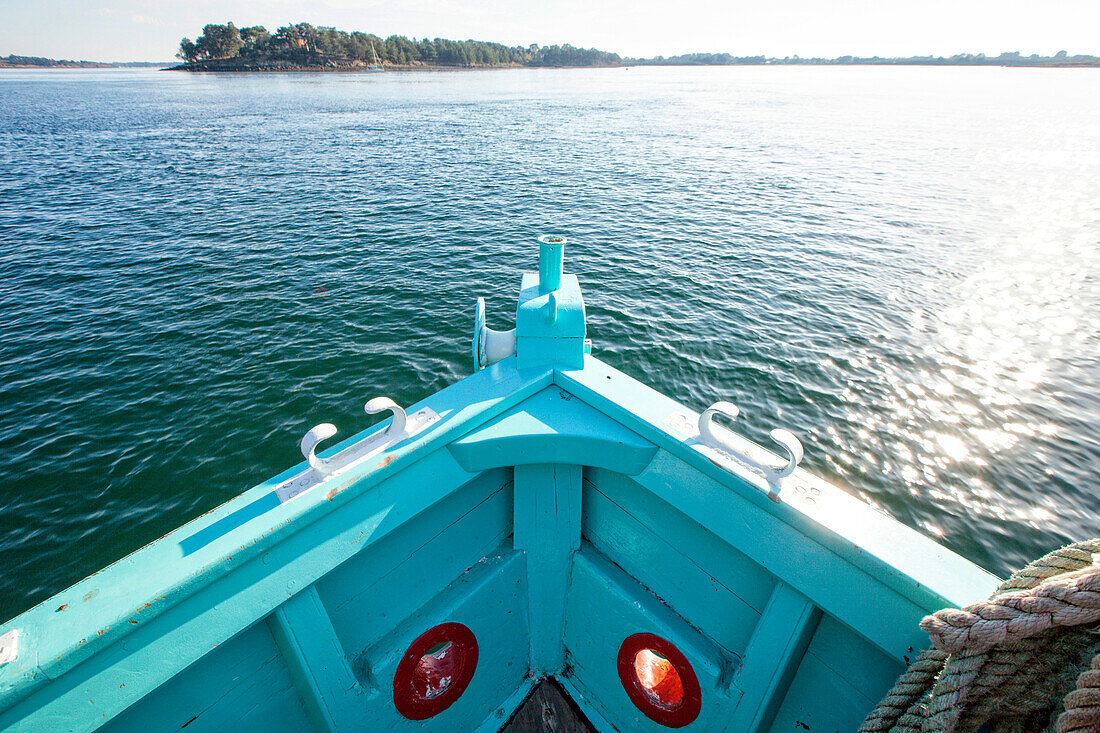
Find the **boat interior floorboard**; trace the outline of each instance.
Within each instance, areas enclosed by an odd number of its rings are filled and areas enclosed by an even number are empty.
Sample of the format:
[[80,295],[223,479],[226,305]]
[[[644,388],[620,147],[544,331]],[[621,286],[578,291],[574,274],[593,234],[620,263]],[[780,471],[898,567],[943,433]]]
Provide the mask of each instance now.
[[538,684],[501,730],[501,733],[596,733],[597,729],[591,724],[564,690],[550,678],[545,678]]

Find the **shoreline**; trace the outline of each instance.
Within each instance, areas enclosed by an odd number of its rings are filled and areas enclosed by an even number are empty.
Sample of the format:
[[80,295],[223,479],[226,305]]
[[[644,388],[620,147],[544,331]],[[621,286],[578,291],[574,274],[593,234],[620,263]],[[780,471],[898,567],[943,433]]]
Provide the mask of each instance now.
[[49,64],[13,64],[0,61],[0,70],[7,69],[91,69],[116,68],[113,64],[97,62],[60,62]]
[[[311,66],[244,68],[208,68],[196,69],[179,66],[161,68],[160,71],[180,71],[192,73],[230,73],[253,74],[288,73],[349,73],[468,72],[490,70],[531,69],[550,69],[555,70],[578,69],[682,68],[732,68],[786,67],[851,68],[861,67],[925,68],[1047,69],[1100,69],[1100,63],[1092,64],[981,65],[969,64],[735,64],[713,65],[691,64],[628,64],[593,66],[530,66],[518,64],[504,65],[458,67],[452,66],[411,66],[389,67],[379,70],[372,70],[364,67],[342,66],[331,67]],[[0,68],[37,68],[36,67],[1,67]]]
[[182,71],[192,73],[351,73],[410,72],[466,72],[488,70],[529,69],[603,69],[626,68],[691,68],[768,67],[866,67],[945,68],[1082,69],[1100,68],[1100,63],[996,64],[932,64],[910,63],[833,63],[825,64],[803,63],[720,64],[628,64],[577,66],[535,66],[523,64],[501,64],[477,66],[417,65],[387,66],[379,70],[360,65],[222,64],[204,63],[201,68],[188,64],[126,63],[76,62],[45,65],[33,64],[12,64],[0,62],[0,70],[17,70],[145,68],[161,71]]
[[[193,73],[297,73],[301,72],[320,73],[367,73],[428,71],[433,72],[453,72],[507,69],[544,68],[567,68],[565,67],[537,67],[520,64],[500,64],[473,66],[456,66],[419,64],[411,65],[388,65],[382,68],[372,68],[364,64],[339,64],[305,65],[270,63],[233,63],[200,62],[191,64],[181,64],[162,69],[164,71],[181,71]],[[586,68],[614,68],[612,67],[582,67]]]
[[463,66],[419,64],[401,65],[387,65],[381,68],[371,68],[364,64],[339,64],[333,63],[304,65],[274,62],[241,63],[222,60],[179,64],[159,69],[163,71],[181,71],[195,73],[368,73],[395,72],[462,72],[486,70],[525,69],[600,69],[623,68],[709,68],[732,67],[782,67],[786,66],[819,67],[994,68],[1071,69],[1100,68],[1100,62],[1009,64],[894,63],[804,63],[778,62],[727,64],[628,63],[572,66],[566,65],[535,65],[512,63]]

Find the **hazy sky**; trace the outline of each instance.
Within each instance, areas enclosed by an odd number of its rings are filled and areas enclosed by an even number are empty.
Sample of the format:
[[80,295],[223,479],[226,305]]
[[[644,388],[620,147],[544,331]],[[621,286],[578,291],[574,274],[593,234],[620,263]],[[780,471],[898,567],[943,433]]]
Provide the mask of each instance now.
[[138,0],[0,0],[0,53],[94,60],[170,60],[184,35],[194,39],[205,23],[234,21],[238,26],[262,24],[269,29],[297,21],[379,34],[499,41],[511,45],[568,43],[636,56],[668,55],[696,51],[727,51],[737,55],[801,56],[950,54],[960,52],[996,54],[1005,51],[1051,54],[1063,48],[1072,53],[1100,54],[1100,0],[753,0],[388,0],[176,0],[172,2],[142,2]]

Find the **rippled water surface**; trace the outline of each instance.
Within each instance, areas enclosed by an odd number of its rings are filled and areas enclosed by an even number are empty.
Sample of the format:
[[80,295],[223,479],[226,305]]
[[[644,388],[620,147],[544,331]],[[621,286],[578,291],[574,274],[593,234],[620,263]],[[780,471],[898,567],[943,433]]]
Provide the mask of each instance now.
[[1058,544],[1097,535],[1100,478],[1100,70],[756,67],[701,69],[525,70],[421,74],[189,75],[148,71],[0,71],[0,578],[0,617],[7,618],[299,460],[296,441],[315,422],[334,421],[345,435],[369,425],[361,404],[379,393],[409,404],[466,375],[474,298],[486,294],[492,327],[510,328],[520,271],[536,266],[535,233],[558,230],[572,237],[566,265],[582,279],[596,355],[698,410],[722,398],[742,406],[741,429],[759,440],[779,424],[801,434],[808,467],[995,572],[1003,573]]

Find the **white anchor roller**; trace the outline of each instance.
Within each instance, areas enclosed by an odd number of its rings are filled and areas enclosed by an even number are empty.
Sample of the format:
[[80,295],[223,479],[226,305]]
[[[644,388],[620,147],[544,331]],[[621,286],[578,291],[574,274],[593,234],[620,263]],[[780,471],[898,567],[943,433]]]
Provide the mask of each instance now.
[[301,451],[311,467],[322,476],[327,476],[373,449],[381,448],[396,442],[406,435],[407,416],[404,409],[387,397],[376,397],[367,402],[364,409],[367,414],[374,414],[387,410],[393,413],[391,423],[383,433],[345,450],[329,459],[321,459],[315,454],[316,446],[321,442],[332,437],[339,431],[332,423],[322,423],[309,430],[300,442]]
[[305,434],[300,442],[301,452],[313,469],[323,476],[327,473],[327,461],[318,458],[315,453],[315,448],[319,443],[332,437],[339,431],[332,423],[322,423],[312,428]]
[[278,485],[275,490],[281,501],[286,501],[321,483],[327,479],[338,475],[416,434],[440,419],[439,415],[429,407],[422,408],[411,415],[407,415],[405,410],[391,399],[384,397],[376,397],[367,402],[364,409],[367,414],[375,414],[389,410],[392,414],[391,422],[384,431],[371,435],[328,458],[321,458],[316,453],[318,445],[336,435],[337,429],[332,423],[322,423],[313,427],[304,435],[299,444],[302,454],[309,464],[309,468]]
[[479,371],[484,368],[516,353],[516,330],[498,331],[485,327],[485,303],[484,298],[478,297],[476,305],[474,332],[472,343],[472,353],[475,371]]
[[769,435],[786,452],[786,462],[780,466],[773,465],[748,454],[744,449],[732,444],[714,430],[713,416],[719,413],[733,421],[739,416],[740,410],[735,404],[719,400],[701,414],[698,421],[698,429],[701,443],[724,455],[729,457],[761,477],[767,483],[767,487],[760,487],[772,494],[778,494],[781,487],[781,479],[791,475],[804,458],[804,450],[802,444],[793,433],[785,429],[773,429]]

